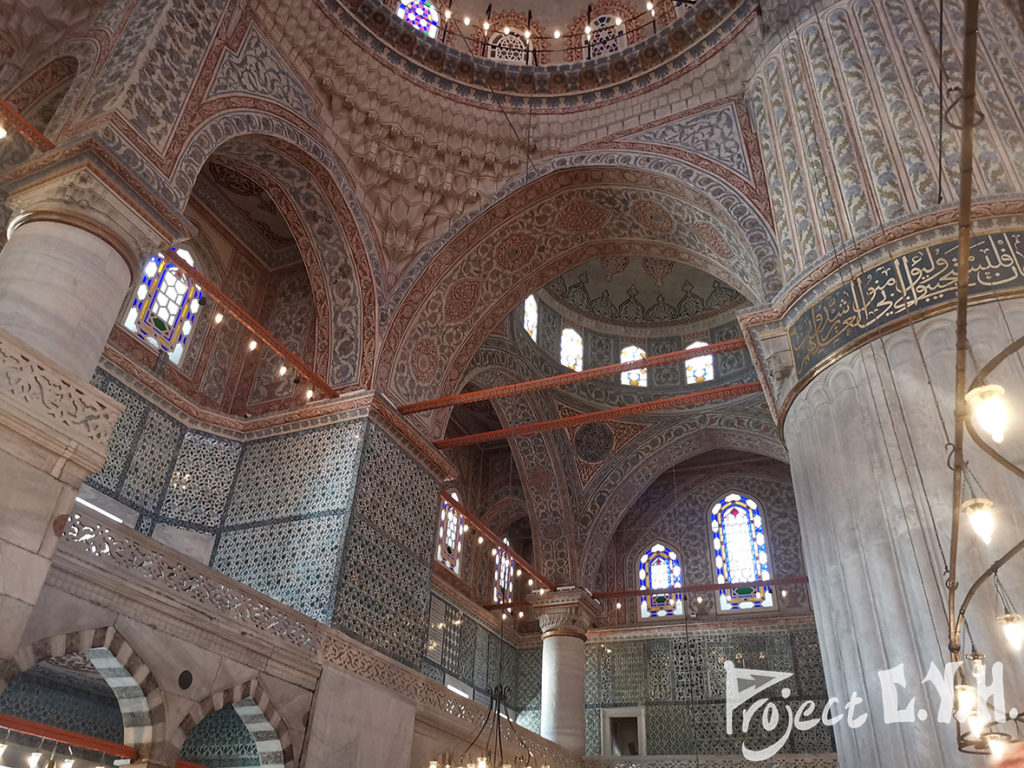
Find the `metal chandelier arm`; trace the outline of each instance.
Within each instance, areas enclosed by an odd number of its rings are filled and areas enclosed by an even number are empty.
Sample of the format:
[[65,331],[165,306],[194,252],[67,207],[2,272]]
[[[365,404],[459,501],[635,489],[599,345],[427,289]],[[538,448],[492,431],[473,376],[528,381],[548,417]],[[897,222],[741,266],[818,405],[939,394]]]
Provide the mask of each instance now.
[[975,594],[986,581],[997,573],[1001,568],[1024,548],[1024,539],[1022,539],[989,567],[972,585],[965,596],[958,613],[951,650],[955,661],[959,661],[960,643],[960,638],[968,607]]

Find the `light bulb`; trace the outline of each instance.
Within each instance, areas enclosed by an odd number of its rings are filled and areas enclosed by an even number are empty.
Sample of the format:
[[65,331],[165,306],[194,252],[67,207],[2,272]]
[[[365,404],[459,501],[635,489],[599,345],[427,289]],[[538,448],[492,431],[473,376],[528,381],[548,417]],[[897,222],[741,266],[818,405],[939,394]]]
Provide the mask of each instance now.
[[532,32],[528,29],[526,29],[523,34],[526,39],[530,39]]
[[467,26],[470,24],[470,17],[466,15],[463,20],[464,25]]
[[962,715],[967,716],[975,713],[977,708],[977,691],[972,685],[961,684],[954,687],[957,712]]
[[994,507],[992,500],[984,498],[973,498],[964,502],[961,506],[961,512],[965,513],[973,529],[986,545],[991,543],[995,526]]
[[278,375],[281,377],[285,376],[287,372],[287,367],[283,365],[279,367]]
[[484,538],[483,536],[479,536],[477,541],[478,545],[482,545],[484,542]]
[[62,768],[74,768],[74,759],[69,758],[62,761]]
[[542,588],[538,590],[538,594],[541,595],[545,594],[545,590]]
[[1019,652],[1024,646],[1024,618],[1018,614],[1014,613],[1001,615],[997,620],[1003,627],[1004,633],[1008,641],[1013,649]]
[[621,609],[622,607],[622,606],[621,602],[617,602],[616,605],[616,609]]
[[697,602],[698,604],[702,604],[703,602],[703,598],[702,596],[698,596],[697,598]]
[[503,31],[503,34],[507,35],[509,34],[511,30],[510,27],[506,26],[505,26],[502,31]]
[[535,581],[531,578],[530,578],[527,583],[528,583],[528,586],[533,586],[534,582]]
[[43,754],[39,752],[34,752],[29,756],[28,763],[31,768],[37,768],[39,762]]
[[561,33],[558,29],[554,30],[553,36],[555,39],[559,39],[561,37]]
[[516,576],[519,577],[522,575],[522,571],[521,569],[517,569],[516,572]]
[[650,0],[646,3],[646,7],[648,11],[650,11],[654,9],[654,4]]
[[520,618],[520,619],[524,617],[524,613],[523,611],[519,611],[518,614],[518,618]]
[[985,716],[977,713],[972,715],[968,719],[968,727],[972,738],[976,739],[980,738],[987,724],[987,720]]
[[985,654],[974,652],[967,655],[967,659],[969,663],[972,676],[979,681],[984,680],[985,674]]
[[1005,755],[1010,739],[1006,734],[998,733],[992,733],[987,736],[986,743],[992,757],[995,761],[1001,760]]
[[428,768],[439,768],[439,762],[435,760],[431,760],[428,764]]
[[965,402],[972,412],[980,428],[989,434],[994,442],[999,443],[1003,441],[1009,418],[1008,409],[1003,396],[1005,392],[1004,388],[998,385],[984,385],[975,388],[966,393]]
[[250,340],[248,347],[250,351],[254,351],[257,347],[257,341],[255,340]]
[[615,26],[619,26],[623,23],[621,17],[616,17],[615,20]]
[[496,548],[492,548],[491,553],[492,556],[496,556],[497,555],[497,551]]
[[590,26],[588,24],[584,29],[585,34],[589,35],[591,32],[592,31]]
[[650,13],[652,17],[656,17],[656,13],[654,9],[651,9]]
[[8,135],[6,130],[1,124],[0,126],[0,140],[4,139]]
[[486,757],[480,757],[477,761],[477,768],[487,768],[487,761]]
[[223,313],[217,312],[214,318],[214,323],[219,324],[223,321],[224,317]]
[[489,30],[490,26],[489,21],[485,20],[482,25],[484,30],[485,31]]
[[313,398],[314,392],[312,389],[307,389],[306,394],[306,396],[305,394],[307,400],[311,400]]
[[452,17],[452,13],[450,9],[446,9],[444,13],[444,15],[446,20],[450,20]]

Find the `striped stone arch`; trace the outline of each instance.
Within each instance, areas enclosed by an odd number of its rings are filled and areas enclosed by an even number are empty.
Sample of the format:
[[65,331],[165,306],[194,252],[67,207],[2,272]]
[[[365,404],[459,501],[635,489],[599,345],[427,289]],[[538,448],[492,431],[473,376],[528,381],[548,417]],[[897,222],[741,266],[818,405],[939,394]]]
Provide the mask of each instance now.
[[232,705],[256,743],[261,768],[294,768],[295,764],[290,732],[266,691],[257,679],[253,678],[228,689],[212,694],[202,701],[195,703],[171,734],[170,742],[180,752],[189,733],[208,715],[227,706]]
[[0,692],[19,674],[50,658],[59,658],[72,653],[82,653],[87,656],[115,694],[121,711],[124,729],[124,745],[137,749],[142,757],[148,757],[162,736],[165,722],[165,711],[162,693],[149,667],[113,626],[58,635],[36,641],[21,648],[15,657],[14,667],[7,673],[0,676]]

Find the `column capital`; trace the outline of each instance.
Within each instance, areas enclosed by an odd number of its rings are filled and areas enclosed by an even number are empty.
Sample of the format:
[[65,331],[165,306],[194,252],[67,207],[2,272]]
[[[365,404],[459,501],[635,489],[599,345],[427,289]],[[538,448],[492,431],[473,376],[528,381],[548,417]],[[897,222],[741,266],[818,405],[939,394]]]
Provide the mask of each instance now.
[[538,618],[543,638],[555,636],[571,636],[586,640],[586,634],[601,609],[598,603],[586,590],[573,587],[549,591],[542,595],[534,594],[529,598],[534,614]]
[[83,164],[62,172],[24,180],[7,195],[6,206],[11,212],[8,228],[8,237],[22,224],[34,221],[53,221],[80,228],[100,238],[119,254],[129,267],[134,279],[143,258],[166,247],[186,233],[168,228],[157,221],[143,204],[101,167],[86,160]]

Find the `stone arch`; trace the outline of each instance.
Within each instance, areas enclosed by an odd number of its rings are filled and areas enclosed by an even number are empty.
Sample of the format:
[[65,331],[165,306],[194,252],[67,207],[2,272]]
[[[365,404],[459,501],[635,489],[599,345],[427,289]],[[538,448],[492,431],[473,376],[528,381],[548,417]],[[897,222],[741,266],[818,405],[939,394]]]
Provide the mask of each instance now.
[[377,378],[400,403],[452,394],[478,348],[494,327],[526,296],[565,271],[605,253],[637,253],[687,263],[722,279],[756,303],[764,302],[779,280],[773,271],[775,254],[771,233],[758,212],[739,194],[729,190],[719,177],[705,171],[685,173],[686,165],[672,158],[624,152],[590,152],[545,169],[549,172],[513,189],[470,219],[458,222],[454,236],[440,239],[418,257],[419,273],[394,292],[405,300],[393,310],[396,318],[383,342]]
[[[552,432],[508,440],[520,476],[532,533],[538,568],[557,584],[570,584],[576,571],[576,543],[569,534],[572,529],[569,516],[573,507],[568,480],[559,468],[563,466]],[[542,419],[542,406],[529,395],[492,401],[492,405],[504,428]],[[468,373],[464,382],[488,387],[511,383],[522,378],[515,370],[497,365],[484,365]]]
[[376,345],[377,307],[374,242],[335,157],[307,133],[274,115],[246,111],[222,113],[205,123],[189,138],[170,179],[179,206],[185,206],[201,167],[212,158],[230,165],[266,190],[286,220],[303,257],[317,309],[317,332],[314,367],[334,386],[344,390],[369,387]]
[[148,757],[165,732],[165,709],[162,692],[149,667],[114,627],[108,627],[65,633],[38,640],[22,647],[15,656],[14,668],[0,675],[0,690],[6,687],[15,676],[50,658],[58,658],[67,654],[103,650],[107,653],[89,654],[93,664],[115,693],[121,710],[124,728],[124,744],[138,750],[141,756]]
[[295,763],[290,731],[268,694],[256,677],[228,688],[211,694],[201,701],[194,704],[169,735],[169,743],[179,752],[190,732],[208,715],[227,706],[234,706],[256,743],[261,765],[267,768],[294,768]]
[[[583,507],[580,524],[588,532],[580,551],[580,583],[585,586],[593,583],[610,541],[622,520],[643,492],[668,469],[696,455],[718,448],[738,449],[789,463],[784,446],[774,433],[774,424],[767,419],[755,429],[752,418],[727,412],[702,411],[691,420],[679,419],[669,427],[657,430],[650,436],[631,445],[629,451],[618,457],[601,471],[594,491],[590,493]],[[741,420],[747,426],[738,426]]]

